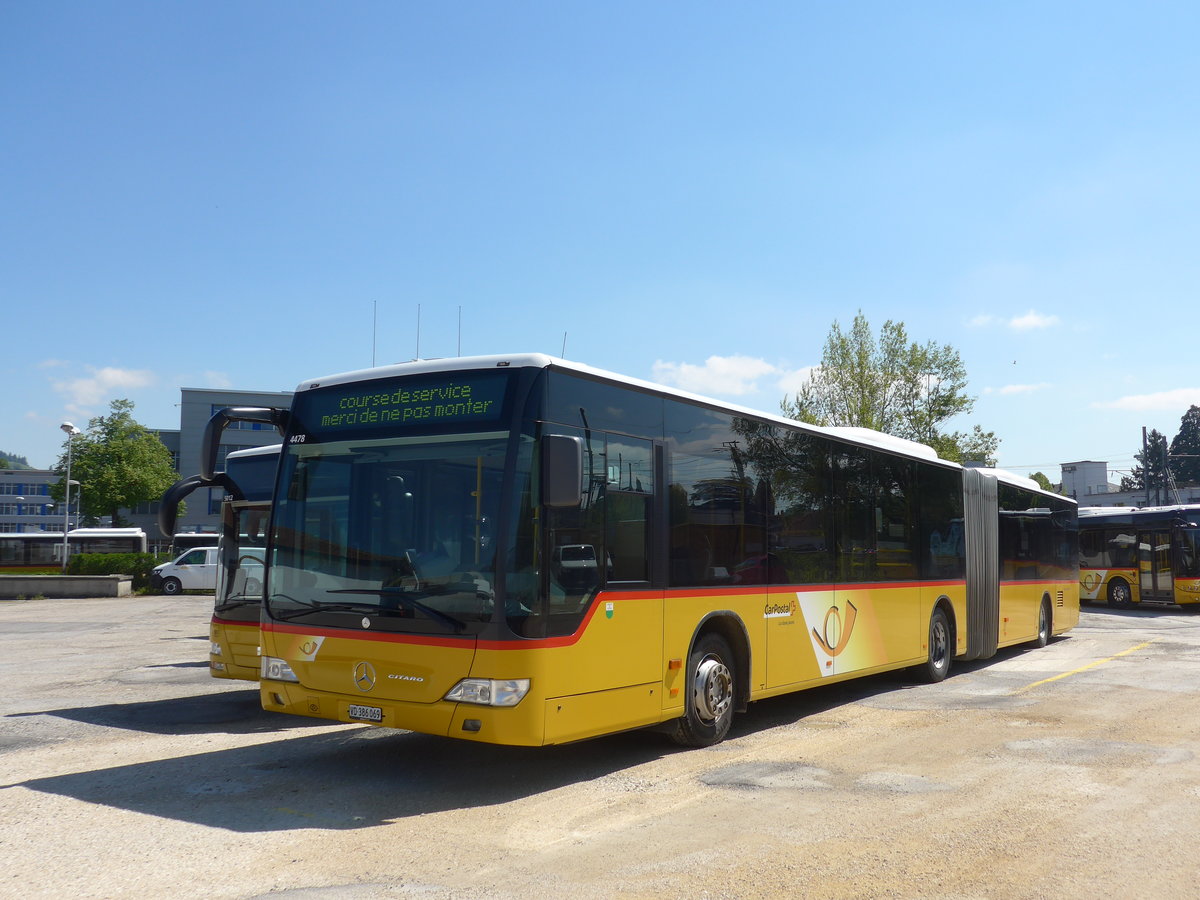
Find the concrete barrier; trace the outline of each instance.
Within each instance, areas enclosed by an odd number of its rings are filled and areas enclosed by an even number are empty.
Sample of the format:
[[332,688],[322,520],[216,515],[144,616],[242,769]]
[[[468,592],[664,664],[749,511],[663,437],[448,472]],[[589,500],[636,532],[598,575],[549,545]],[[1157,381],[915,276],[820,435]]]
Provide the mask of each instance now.
[[20,597],[73,598],[112,597],[130,596],[132,589],[132,575],[69,575],[65,576],[43,575],[0,575],[0,599],[14,599]]

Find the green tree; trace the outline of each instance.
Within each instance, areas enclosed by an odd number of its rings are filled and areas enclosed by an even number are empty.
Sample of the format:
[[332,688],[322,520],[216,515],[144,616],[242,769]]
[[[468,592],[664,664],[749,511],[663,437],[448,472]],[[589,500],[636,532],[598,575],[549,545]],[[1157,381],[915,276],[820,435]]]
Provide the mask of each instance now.
[[1035,482],[1044,490],[1050,492],[1056,492],[1054,485],[1044,473],[1039,472],[1030,473],[1028,477]]
[[1178,484],[1200,484],[1200,406],[1192,405],[1181,418],[1179,431],[1169,446],[1169,463],[1171,472]]
[[791,400],[786,395],[781,405],[784,415],[815,425],[865,427],[932,446],[942,457],[956,461],[976,460],[994,465],[999,439],[976,424],[970,432],[946,431],[948,420],[973,410],[975,400],[966,393],[966,370],[957,351],[951,345],[910,341],[903,323],[886,320],[877,340],[866,317],[859,310],[847,335],[835,320],[826,339],[821,362]]
[[[119,512],[156,499],[178,478],[172,468],[170,453],[156,435],[133,419],[133,403],[125,398],[111,401],[109,414],[91,419],[85,432],[73,438],[71,462],[71,480],[79,482],[84,516],[111,516],[114,527],[121,523]],[[67,457],[65,446],[54,471],[65,477]],[[51,490],[51,497],[62,502],[64,481],[60,480]]]
[[20,469],[21,470],[32,468],[25,457],[9,453],[4,451],[0,451],[0,468]]

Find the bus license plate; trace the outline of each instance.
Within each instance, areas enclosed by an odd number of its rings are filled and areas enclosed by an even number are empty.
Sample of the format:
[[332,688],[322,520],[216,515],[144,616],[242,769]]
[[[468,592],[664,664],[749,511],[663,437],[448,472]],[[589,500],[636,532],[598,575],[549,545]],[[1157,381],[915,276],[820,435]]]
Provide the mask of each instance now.
[[361,705],[349,705],[348,710],[348,717],[352,719],[364,720],[374,722],[381,722],[383,717],[383,711],[381,708]]

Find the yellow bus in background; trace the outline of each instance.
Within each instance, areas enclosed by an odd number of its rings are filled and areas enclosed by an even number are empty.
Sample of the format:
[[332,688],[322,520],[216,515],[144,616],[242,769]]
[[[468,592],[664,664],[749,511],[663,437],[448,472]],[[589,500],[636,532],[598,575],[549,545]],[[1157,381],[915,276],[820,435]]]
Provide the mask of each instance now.
[[214,677],[257,681],[259,674],[259,623],[265,577],[265,548],[275,476],[280,455],[280,445],[232,451],[226,455],[224,471],[209,479],[197,476],[179,481],[167,491],[160,506],[159,525],[165,535],[173,532],[178,504],[185,496],[200,487],[220,487],[226,492],[220,504],[221,526],[216,540],[218,565],[216,576],[213,612],[210,623],[210,674]]
[[[550,745],[655,725],[686,746],[711,745],[726,736],[734,713],[755,700],[909,666],[931,682],[946,678],[953,658],[982,659],[1014,644],[1040,645],[1078,623],[1076,504],[1008,472],[962,468],[921,445],[858,429],[821,429],[537,354],[416,362],[302,382],[288,416],[273,509],[262,623],[261,695],[265,710],[394,727],[497,744]],[[268,410],[241,412],[266,422]]]
[[1114,608],[1127,608],[1132,606],[1176,604],[1187,609],[1200,609],[1200,504],[1165,507],[1131,508],[1109,507],[1082,508],[1079,512],[1080,572],[1080,597],[1083,602],[1103,601]]

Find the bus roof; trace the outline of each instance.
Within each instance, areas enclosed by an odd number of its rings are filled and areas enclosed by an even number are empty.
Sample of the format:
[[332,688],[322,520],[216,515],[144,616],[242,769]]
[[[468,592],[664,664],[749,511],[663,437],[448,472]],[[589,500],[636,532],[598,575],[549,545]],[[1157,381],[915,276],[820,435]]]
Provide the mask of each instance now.
[[282,444],[274,444],[260,447],[253,447],[230,452],[226,455],[226,459],[240,459],[252,457],[273,455],[278,456],[281,451]]
[[1138,515],[1148,517],[1163,516],[1173,513],[1183,514],[1188,513],[1200,514],[1200,504],[1186,504],[1182,505],[1148,507],[1081,507],[1078,511],[1080,518],[1086,518],[1112,516],[1131,516]]
[[[413,375],[496,368],[554,368],[618,383],[634,388],[718,408],[731,413],[747,415],[854,444],[865,445],[904,456],[930,461],[952,468],[962,468],[958,463],[942,459],[927,445],[861,427],[822,427],[716,399],[540,353],[509,354],[433,359],[422,359],[381,367],[351,371],[303,381],[296,387],[296,393],[319,387]],[[1000,481],[1025,489],[1075,502],[1070,498],[1048,493],[1032,480],[1001,469],[984,467],[983,472]]]

